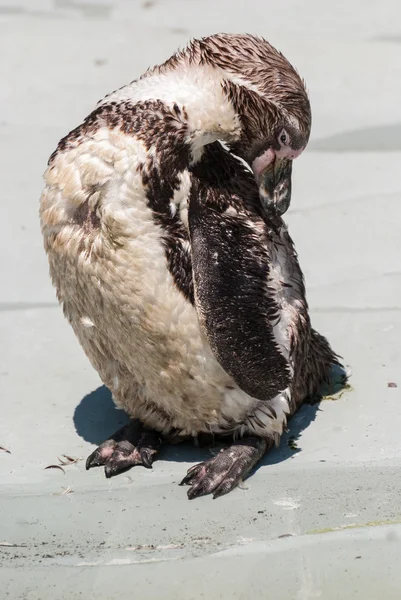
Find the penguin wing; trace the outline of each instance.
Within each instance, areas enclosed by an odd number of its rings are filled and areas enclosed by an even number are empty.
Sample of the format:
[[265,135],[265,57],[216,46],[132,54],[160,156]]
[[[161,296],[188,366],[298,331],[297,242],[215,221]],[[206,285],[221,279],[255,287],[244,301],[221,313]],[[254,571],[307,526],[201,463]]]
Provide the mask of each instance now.
[[260,400],[269,400],[288,387],[290,380],[290,372],[288,363],[275,342],[272,325],[278,320],[278,308],[268,289],[269,269],[269,258],[267,242],[267,228],[262,218],[256,214],[250,214],[232,206],[232,195],[224,189],[192,185],[188,212],[196,309],[200,325],[210,344],[215,357],[223,368],[243,391]]

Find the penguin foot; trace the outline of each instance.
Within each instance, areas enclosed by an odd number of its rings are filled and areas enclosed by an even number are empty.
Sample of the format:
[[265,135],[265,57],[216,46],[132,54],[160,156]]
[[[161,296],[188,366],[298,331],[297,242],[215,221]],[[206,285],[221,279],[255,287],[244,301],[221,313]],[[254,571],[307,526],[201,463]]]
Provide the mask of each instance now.
[[270,445],[268,440],[255,437],[246,437],[234,443],[229,447],[222,450],[213,458],[190,468],[180,485],[187,485],[191,486],[187,494],[189,499],[193,499],[205,495],[213,493],[213,499],[226,494],[239,484],[242,479],[246,476],[262,457]]
[[88,458],[86,462],[86,470],[98,466],[105,466],[105,476],[109,478],[136,465],[142,465],[148,468],[152,468],[152,464],[159,449],[162,442],[161,437],[156,433],[145,429],[138,419],[133,421],[117,431],[107,440],[100,445]]

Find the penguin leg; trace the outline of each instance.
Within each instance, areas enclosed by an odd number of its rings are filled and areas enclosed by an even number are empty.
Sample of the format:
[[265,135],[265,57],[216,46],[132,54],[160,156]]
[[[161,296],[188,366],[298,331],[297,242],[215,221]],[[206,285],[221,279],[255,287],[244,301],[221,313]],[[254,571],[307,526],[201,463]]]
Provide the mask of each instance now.
[[146,430],[139,420],[132,420],[129,424],[120,429],[98,447],[88,458],[86,462],[86,470],[96,466],[105,466],[105,474],[107,478],[111,477],[136,465],[142,465],[148,468],[152,468],[152,464],[163,440],[156,432]]
[[273,446],[273,441],[256,437],[245,437],[235,442],[229,447],[222,450],[213,458],[190,468],[180,485],[187,485],[191,486],[187,494],[189,499],[191,499],[212,493],[214,499],[231,491],[251,470],[259,461],[263,456],[267,450]]

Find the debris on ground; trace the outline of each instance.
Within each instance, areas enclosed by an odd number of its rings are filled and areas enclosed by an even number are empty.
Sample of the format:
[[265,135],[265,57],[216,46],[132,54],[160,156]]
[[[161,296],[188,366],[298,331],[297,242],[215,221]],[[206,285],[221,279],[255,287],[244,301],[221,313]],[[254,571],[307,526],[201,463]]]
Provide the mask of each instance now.
[[63,491],[55,493],[54,493],[51,495],[62,496],[68,494],[73,493],[73,489],[70,487],[66,487],[68,488],[62,488]]
[[65,454],[61,454],[63,458],[57,457],[59,464],[49,465],[44,468],[47,469],[59,469],[63,471],[65,474],[65,471],[63,467],[75,464],[82,460],[82,458],[76,458],[69,456]]
[[45,467],[45,471],[47,469],[57,469],[61,470],[65,475],[65,471],[62,466],[58,465],[49,465]]

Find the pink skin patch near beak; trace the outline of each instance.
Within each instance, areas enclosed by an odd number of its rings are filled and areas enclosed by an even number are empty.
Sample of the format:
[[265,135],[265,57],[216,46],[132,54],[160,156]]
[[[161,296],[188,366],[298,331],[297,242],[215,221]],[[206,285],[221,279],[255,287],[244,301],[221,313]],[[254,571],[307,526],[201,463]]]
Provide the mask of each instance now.
[[279,151],[275,151],[271,148],[268,148],[263,154],[255,158],[251,166],[257,183],[259,184],[260,175],[264,169],[274,161],[276,157],[280,159],[288,158],[288,159],[292,160],[298,157],[302,152],[304,148],[295,151],[289,148],[283,147]]
[[275,157],[275,153],[273,149],[269,148],[261,155],[255,158],[251,166],[257,183],[259,184],[260,175],[265,168],[274,161]]

